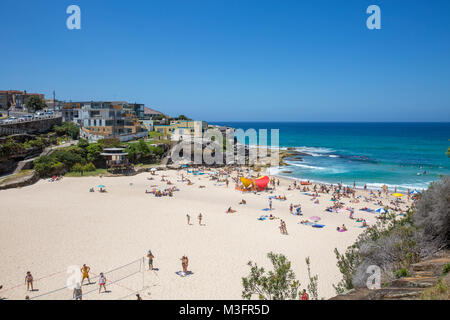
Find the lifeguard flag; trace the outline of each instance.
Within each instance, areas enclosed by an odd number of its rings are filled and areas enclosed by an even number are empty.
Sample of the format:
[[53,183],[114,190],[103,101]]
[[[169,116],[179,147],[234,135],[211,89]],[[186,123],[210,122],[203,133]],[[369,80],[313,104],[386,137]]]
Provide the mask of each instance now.
[[269,181],[270,180],[268,176],[263,176],[256,179],[255,180],[255,184],[258,190],[261,191],[265,190],[268,185]]

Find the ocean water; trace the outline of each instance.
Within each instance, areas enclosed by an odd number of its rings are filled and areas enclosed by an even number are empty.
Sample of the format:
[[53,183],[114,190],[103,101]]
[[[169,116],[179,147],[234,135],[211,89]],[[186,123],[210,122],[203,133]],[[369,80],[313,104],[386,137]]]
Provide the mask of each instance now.
[[286,122],[282,123],[270,122],[219,122],[214,124],[225,125],[244,130],[251,129],[268,129],[268,141],[270,145],[270,129],[279,129],[279,147],[284,148],[291,147],[306,154],[299,157],[285,159],[288,166],[270,169],[272,174],[314,181],[332,183],[341,183],[352,186],[354,182],[361,188],[365,183],[370,188],[377,188],[384,184],[392,188],[396,186],[399,190],[414,189],[421,190],[427,187],[430,182],[440,179],[440,175],[450,175],[450,159],[446,155],[446,151],[450,144],[450,123],[302,123]]

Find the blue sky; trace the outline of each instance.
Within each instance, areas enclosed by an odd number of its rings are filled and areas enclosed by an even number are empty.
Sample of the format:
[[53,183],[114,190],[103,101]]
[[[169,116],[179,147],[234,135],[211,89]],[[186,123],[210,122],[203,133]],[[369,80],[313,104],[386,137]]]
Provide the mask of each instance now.
[[[291,0],[207,0],[165,1],[48,0],[42,1],[2,0],[0,15],[0,90],[15,89],[46,93],[48,97],[56,89],[57,97],[64,100],[124,100],[143,103],[171,115],[185,114],[193,118],[214,121],[450,121],[450,1],[376,0]],[[372,4],[380,5],[382,30],[369,30],[366,26],[366,8]],[[72,4],[80,5],[82,30],[66,29],[66,8]]]

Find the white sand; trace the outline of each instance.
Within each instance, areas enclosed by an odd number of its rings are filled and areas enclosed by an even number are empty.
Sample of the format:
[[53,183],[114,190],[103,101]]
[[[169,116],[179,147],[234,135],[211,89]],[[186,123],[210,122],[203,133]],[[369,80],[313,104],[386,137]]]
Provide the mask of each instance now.
[[[304,289],[308,285],[305,258],[310,255],[313,274],[319,274],[319,295],[327,299],[335,294],[333,287],[341,278],[336,263],[334,248],[344,251],[363,230],[357,222],[350,220],[348,212],[338,213],[324,212],[325,207],[332,205],[329,195],[321,195],[319,205],[313,204],[309,197],[296,190],[287,192],[288,180],[283,180],[273,195],[287,195],[288,201],[273,200],[273,214],[286,221],[289,235],[280,235],[279,220],[258,221],[257,217],[267,213],[261,210],[268,207],[268,193],[243,195],[234,189],[234,184],[217,186],[205,176],[189,177],[195,183],[192,187],[177,181],[178,171],[165,171],[169,178],[181,190],[172,197],[157,198],[144,192],[155,184],[164,189],[168,186],[159,180],[163,172],[159,171],[154,181],[147,180],[149,173],[130,177],[104,177],[66,178],[57,182],[40,181],[36,184],[25,188],[0,191],[0,243],[0,282],[4,287],[0,292],[0,296],[9,299],[22,299],[27,295],[34,297],[65,286],[67,266],[88,264],[93,274],[110,270],[145,256],[149,248],[155,256],[154,267],[160,270],[138,273],[108,286],[110,292],[98,294],[98,285],[83,286],[84,299],[135,299],[134,295],[138,290],[144,299],[241,299],[242,283],[241,278],[249,273],[248,261],[252,260],[265,267],[270,267],[266,254],[271,251],[285,254],[292,263],[293,268]],[[355,208],[355,216],[367,219],[371,225],[376,222],[375,214],[362,212],[357,209],[367,206],[374,209],[379,207],[371,203],[350,204],[347,198],[345,204]],[[110,280],[117,280],[139,270],[139,262],[105,276]],[[314,215],[322,217],[321,223],[327,225],[322,230],[298,224],[302,220]],[[189,257],[189,268],[194,274],[183,278],[174,273],[181,270],[180,258],[184,255]],[[26,271],[32,271],[38,291],[27,293],[24,279]],[[72,291],[67,288],[42,297],[42,299],[71,299]],[[302,204],[304,217],[290,215],[289,203]],[[89,187],[105,184],[109,193],[88,193]],[[335,230],[345,222],[349,232],[340,233]],[[198,226],[197,215],[203,213],[205,226]],[[230,205],[239,212],[232,214],[224,213]],[[185,218],[188,212],[194,225],[188,226]],[[247,200],[247,206],[237,205],[242,198]],[[200,189],[198,185],[205,185],[206,189]]]

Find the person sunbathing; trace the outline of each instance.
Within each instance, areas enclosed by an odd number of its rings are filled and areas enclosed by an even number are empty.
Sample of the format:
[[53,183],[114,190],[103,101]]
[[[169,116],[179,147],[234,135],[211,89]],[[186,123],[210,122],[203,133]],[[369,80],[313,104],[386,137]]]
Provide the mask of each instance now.
[[228,208],[226,213],[234,213],[238,211],[234,210],[230,207]]
[[90,192],[95,192],[94,188],[90,188],[89,191]]
[[241,205],[246,205],[246,200],[242,199],[241,202],[238,203]]

